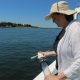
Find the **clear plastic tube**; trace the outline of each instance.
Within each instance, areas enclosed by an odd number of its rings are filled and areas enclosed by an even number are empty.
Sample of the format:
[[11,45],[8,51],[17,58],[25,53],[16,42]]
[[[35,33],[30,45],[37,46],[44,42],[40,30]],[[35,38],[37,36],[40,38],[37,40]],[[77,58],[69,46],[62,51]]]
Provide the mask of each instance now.
[[44,61],[42,61],[41,64],[44,75],[45,76],[49,75],[51,73],[49,69],[48,64]]

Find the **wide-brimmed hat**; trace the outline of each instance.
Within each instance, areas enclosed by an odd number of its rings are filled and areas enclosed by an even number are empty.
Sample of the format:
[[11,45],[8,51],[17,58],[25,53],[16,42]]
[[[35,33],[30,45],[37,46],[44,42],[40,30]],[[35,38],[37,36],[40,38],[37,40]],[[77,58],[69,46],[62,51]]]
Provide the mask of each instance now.
[[44,18],[47,20],[48,20],[52,18],[52,15],[54,15],[54,13],[60,13],[68,15],[75,14],[77,12],[74,10],[69,9],[68,2],[64,1],[60,1],[55,3],[51,6],[51,8],[50,13]]

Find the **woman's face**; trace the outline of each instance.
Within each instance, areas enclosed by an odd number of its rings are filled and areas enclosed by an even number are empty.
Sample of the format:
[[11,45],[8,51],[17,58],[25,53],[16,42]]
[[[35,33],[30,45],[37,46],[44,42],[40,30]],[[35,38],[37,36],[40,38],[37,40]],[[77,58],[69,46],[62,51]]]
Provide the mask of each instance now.
[[64,27],[64,16],[63,15],[58,13],[59,14],[54,14],[54,17],[52,17],[53,22],[55,22],[56,23],[58,27]]

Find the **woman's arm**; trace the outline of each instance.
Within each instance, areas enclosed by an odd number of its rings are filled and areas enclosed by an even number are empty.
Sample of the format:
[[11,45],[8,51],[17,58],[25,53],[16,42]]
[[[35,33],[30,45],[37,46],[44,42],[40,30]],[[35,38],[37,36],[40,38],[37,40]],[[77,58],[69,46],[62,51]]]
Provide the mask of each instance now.
[[48,51],[44,52],[40,52],[44,57],[55,56],[57,55],[55,51]]
[[[62,72],[66,75],[65,76],[71,79],[74,79],[79,80],[80,79],[80,24],[77,24],[73,26],[71,35],[70,42],[72,53],[73,57],[73,61],[71,65],[69,65],[69,67],[64,71]],[[77,79],[78,77],[79,79]]]

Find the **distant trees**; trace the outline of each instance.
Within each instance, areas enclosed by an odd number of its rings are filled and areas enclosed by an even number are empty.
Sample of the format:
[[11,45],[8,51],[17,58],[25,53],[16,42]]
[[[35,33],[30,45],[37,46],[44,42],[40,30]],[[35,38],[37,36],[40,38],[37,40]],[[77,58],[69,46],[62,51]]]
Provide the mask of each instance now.
[[31,27],[31,25],[29,24],[24,24],[24,27]]
[[33,27],[29,24],[20,24],[9,22],[0,22],[0,27],[7,27],[5,28],[12,27]]

